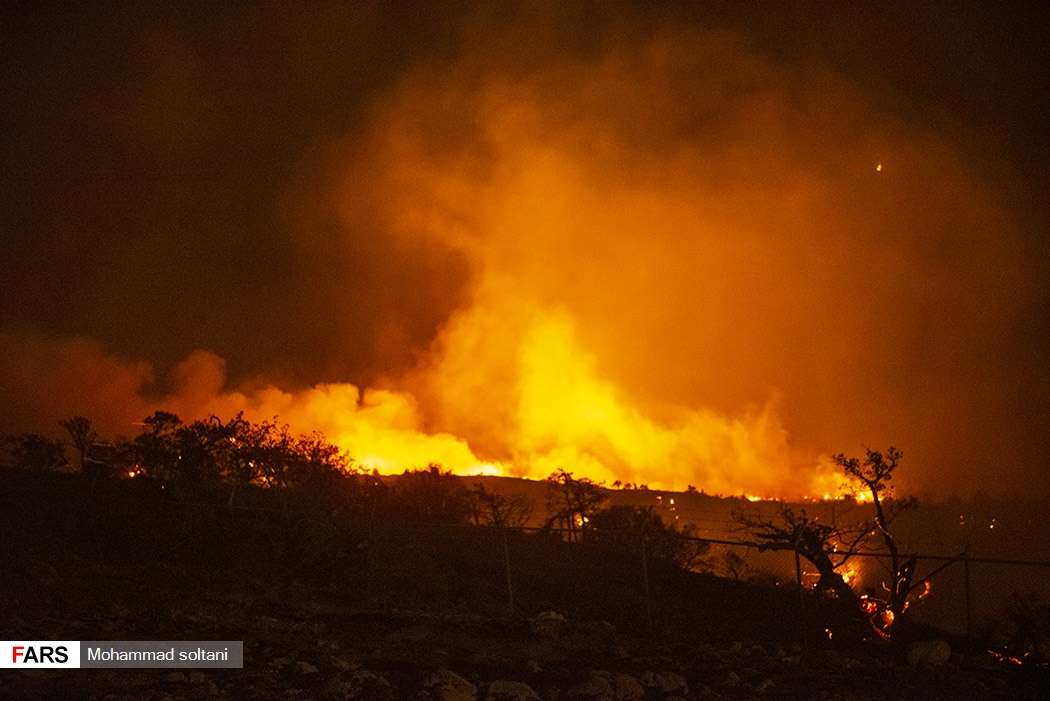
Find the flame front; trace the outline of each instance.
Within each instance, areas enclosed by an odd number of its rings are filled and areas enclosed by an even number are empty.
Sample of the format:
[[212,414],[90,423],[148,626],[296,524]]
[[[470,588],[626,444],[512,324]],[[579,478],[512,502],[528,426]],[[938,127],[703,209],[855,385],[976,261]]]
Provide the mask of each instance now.
[[[321,211],[301,216],[303,256],[349,264],[391,248],[421,257],[438,250],[463,266],[436,264],[427,280],[455,280],[429,294],[399,287],[391,296],[413,300],[392,312],[387,344],[416,362],[412,369],[376,370],[369,388],[336,382],[296,391],[274,386],[227,392],[222,360],[205,352],[192,355],[175,373],[179,391],[159,403],[131,402],[129,424],[155,408],[175,411],[185,420],[243,413],[251,420],[279,419],[298,432],[320,431],[368,469],[394,473],[435,463],[456,472],[544,477],[560,468],[600,481],[788,498],[840,494],[839,474],[811,448],[794,445],[781,421],[781,394],[792,403],[792,427],[806,424],[797,415],[834,412],[799,400],[816,383],[827,389],[847,379],[833,358],[856,355],[847,342],[854,324],[843,301],[827,291],[851,288],[837,273],[842,252],[829,244],[827,208],[835,191],[822,168],[797,168],[795,151],[784,150],[782,125],[805,122],[775,90],[726,90],[776,71],[748,56],[728,82],[718,55],[745,51],[721,38],[682,35],[623,54],[615,46],[599,58],[576,57],[524,76],[496,71],[486,61],[420,66],[377,95],[350,144],[334,141],[319,174],[319,195],[307,199]],[[686,104],[699,106],[734,129],[696,135],[697,112]],[[416,314],[427,316],[425,343],[398,330]],[[806,444],[820,444],[829,437],[823,427],[802,435]],[[665,124],[673,140],[649,132],[654,124]],[[454,289],[455,305],[432,298]],[[350,304],[360,303],[349,283],[344,292]],[[845,143],[858,157],[869,148]],[[448,309],[435,321],[430,306]]]
[[[459,474],[503,474],[541,479],[559,468],[599,481],[632,482],[662,489],[682,489],[691,484],[710,493],[751,494],[790,498],[828,488],[837,480],[828,464],[793,453],[772,402],[761,410],[734,420],[711,412],[678,408],[661,420],[634,408],[617,386],[599,375],[597,358],[581,347],[567,311],[546,312],[536,307],[504,317],[481,305],[462,317],[446,332],[439,362],[423,374],[429,385],[419,384],[424,402],[449,430],[432,430],[417,395],[404,390],[363,390],[349,383],[325,384],[294,393],[272,386],[251,392],[211,392],[222,385],[222,360],[208,353],[196,353],[179,367],[180,391],[164,400],[164,406],[188,418],[243,413],[251,420],[278,418],[300,432],[318,431],[345,450],[365,469],[391,474],[436,463]],[[496,318],[502,318],[501,332],[485,333]]]

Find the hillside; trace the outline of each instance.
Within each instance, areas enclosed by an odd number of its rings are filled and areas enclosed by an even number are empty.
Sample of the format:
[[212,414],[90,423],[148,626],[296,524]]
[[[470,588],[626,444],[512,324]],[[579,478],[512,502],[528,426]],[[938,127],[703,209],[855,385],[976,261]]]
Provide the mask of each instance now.
[[[500,693],[527,685],[543,699],[605,698],[603,688],[621,688],[621,698],[999,698],[1040,698],[1047,687],[1039,672],[968,666],[958,654],[947,665],[929,669],[904,664],[903,653],[829,640],[823,629],[846,624],[832,607],[806,596],[806,621],[799,620],[799,592],[786,587],[768,587],[682,570],[664,562],[643,564],[627,552],[570,543],[542,534],[511,534],[505,551],[498,531],[473,526],[425,524],[385,514],[371,533],[355,530],[352,520],[326,522],[295,509],[280,516],[260,499],[250,508],[231,512],[214,505],[181,502],[146,482],[121,480],[100,484],[93,499],[77,476],[0,471],[0,510],[7,515],[0,578],[0,622],[10,639],[244,640],[244,669],[184,672],[164,670],[79,670],[0,674],[0,696],[7,698],[316,698],[320,699],[529,698]],[[506,561],[510,560],[514,608],[508,607]]]

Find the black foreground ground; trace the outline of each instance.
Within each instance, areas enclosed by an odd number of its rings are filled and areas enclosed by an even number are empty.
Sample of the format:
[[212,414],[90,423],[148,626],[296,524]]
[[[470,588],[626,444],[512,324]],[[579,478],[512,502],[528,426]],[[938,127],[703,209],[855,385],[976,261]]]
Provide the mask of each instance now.
[[[475,528],[444,529],[389,523],[365,537],[351,528],[331,532],[274,517],[273,513],[189,507],[152,491],[111,484],[88,500],[79,481],[0,474],[0,507],[7,523],[0,551],[0,621],[5,639],[128,640],[244,640],[243,670],[0,670],[0,699],[443,699],[447,700],[588,699],[1050,699],[1050,686],[1045,670],[993,666],[984,656],[964,657],[958,640],[947,664],[908,664],[904,646],[888,649],[827,639],[824,628],[837,625],[835,615],[813,599],[802,634],[797,593],[652,565],[647,597],[636,560],[620,553],[575,546],[539,536],[513,537],[505,551],[498,533]],[[505,563],[509,552],[516,607],[508,608]]]

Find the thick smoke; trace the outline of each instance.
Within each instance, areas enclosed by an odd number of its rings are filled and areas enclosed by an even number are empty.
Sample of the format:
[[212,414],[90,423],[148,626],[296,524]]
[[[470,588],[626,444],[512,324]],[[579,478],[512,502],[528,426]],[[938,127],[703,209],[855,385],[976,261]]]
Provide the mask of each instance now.
[[[423,376],[442,426],[505,459],[523,446],[514,442],[526,396],[519,353],[548,353],[554,363],[562,345],[530,347],[530,336],[553,315],[575,333],[573,352],[593,354],[595,370],[629,406],[680,430],[704,410],[731,417],[754,413],[777,397],[778,415],[796,444],[813,452],[902,444],[919,471],[908,486],[929,488],[951,475],[959,489],[990,486],[983,473],[991,465],[1009,472],[1013,447],[1001,435],[1005,422],[1030,420],[1010,413],[1011,391],[1031,391],[1024,381],[1004,376],[1000,358],[1023,355],[1023,342],[1009,331],[1026,323],[1040,292],[1023,256],[1021,224],[945,138],[899,122],[855,85],[813,66],[804,75],[762,57],[731,33],[674,31],[631,42],[610,41],[595,57],[558,53],[526,71],[500,57],[515,56],[520,35],[491,35],[458,63],[419,69],[404,78],[377,109],[367,170],[378,218],[410,240],[443,241],[464,251],[478,271],[473,306],[452,319],[440,341],[436,370]],[[715,482],[741,452],[721,460],[657,451],[642,476],[663,482]],[[785,467],[799,458],[764,436],[758,439],[768,453],[741,477],[740,485],[795,485],[799,478]],[[617,474],[631,476],[645,458],[620,453]]]
[[[901,487],[916,491],[1045,490],[1047,373],[1045,210],[1031,208],[1034,168],[1016,170],[1020,140],[1008,122],[993,124],[992,94],[1019,95],[1008,54],[962,76],[972,42],[960,34],[923,57],[909,40],[936,18],[778,12],[777,18],[599,7],[502,5],[475,12],[427,5],[408,11],[336,6],[304,13],[270,9],[189,12],[59,13],[40,21],[51,32],[16,31],[7,93],[19,95],[3,112],[10,174],[4,178],[3,221],[16,235],[3,291],[0,390],[5,429],[49,425],[73,413],[87,414],[112,434],[132,432],[147,412],[164,407],[188,419],[240,411],[324,432],[371,465],[390,471],[437,461],[459,470],[492,469],[541,477],[558,466],[601,479],[796,497],[828,486],[822,454],[895,444],[907,453]],[[47,64],[34,58],[42,35],[67,36]]]

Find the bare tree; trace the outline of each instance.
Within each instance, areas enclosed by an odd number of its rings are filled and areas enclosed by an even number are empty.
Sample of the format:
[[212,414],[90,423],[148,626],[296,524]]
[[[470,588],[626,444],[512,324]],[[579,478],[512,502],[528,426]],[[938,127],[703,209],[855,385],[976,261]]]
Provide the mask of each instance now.
[[874,529],[890,557],[892,584],[889,594],[888,609],[894,617],[899,617],[906,609],[916,562],[915,557],[903,557],[891,530],[891,525],[901,512],[916,505],[913,499],[896,500],[890,499],[891,493],[890,481],[904,454],[892,446],[884,453],[865,448],[865,459],[849,458],[842,454],[836,455],[833,459],[849,477],[860,483],[859,493],[869,495],[875,511]]
[[90,420],[83,416],[77,415],[60,422],[62,426],[69,434],[76,452],[79,465],[79,469],[81,473],[85,472],[91,449],[98,437],[96,432],[92,427]]
[[[831,518],[823,522],[817,517],[810,517],[804,509],[797,511],[788,506],[781,506],[779,521],[738,514],[737,519],[764,549],[792,551],[812,564],[818,571],[817,591],[832,593],[849,607],[863,614],[872,629],[880,638],[888,639],[893,625],[908,607],[916,559],[904,556],[890,529],[894,519],[904,510],[914,505],[914,500],[893,500],[889,483],[902,458],[901,451],[891,447],[884,453],[867,449],[865,458],[849,458],[840,453],[832,458],[851,481],[854,500],[870,505],[875,517],[841,525],[833,509]],[[885,553],[890,563],[889,597],[883,601],[868,595],[859,595],[843,575],[843,567],[859,553]]]
[[562,467],[548,477],[548,507],[551,512],[548,525],[558,522],[563,523],[570,542],[581,542],[590,520],[606,498],[602,491],[602,485],[587,478],[576,478]]
[[488,525],[500,528],[520,528],[526,524],[531,514],[532,506],[529,500],[523,494],[504,495],[487,490],[482,484],[475,484],[470,491],[474,513],[473,519],[476,525]]
[[474,524],[496,527],[501,542],[507,593],[508,608],[514,610],[514,591],[510,551],[507,530],[523,527],[527,522],[531,513],[532,503],[521,494],[506,496],[489,491],[482,485],[476,483],[470,492],[474,513]]
[[805,509],[797,511],[786,505],[780,508],[780,522],[738,515],[738,520],[760,544],[762,550],[783,550],[795,552],[815,566],[819,575],[816,590],[823,592],[832,592],[840,599],[855,608],[862,609],[862,600],[846,581],[840,570],[852,556],[856,554],[859,543],[864,537],[863,529],[852,529],[848,532],[831,523],[822,523],[808,515]]
[[461,478],[443,469],[440,464],[432,463],[424,470],[407,470],[397,478],[393,491],[393,496],[396,507],[400,509],[401,517],[411,521],[428,525],[441,524],[463,524],[469,522],[472,512],[471,497]]

